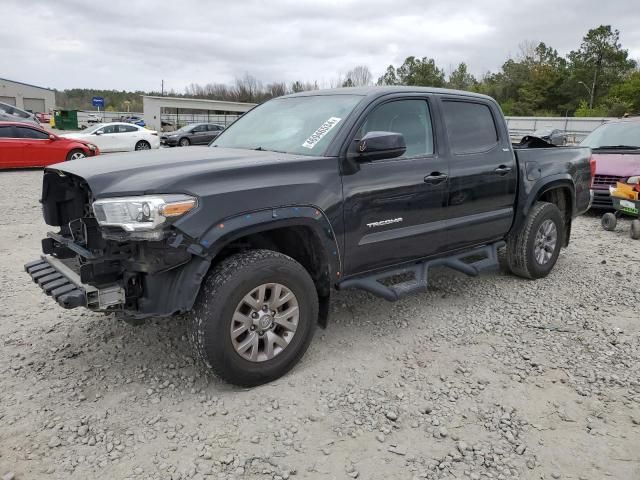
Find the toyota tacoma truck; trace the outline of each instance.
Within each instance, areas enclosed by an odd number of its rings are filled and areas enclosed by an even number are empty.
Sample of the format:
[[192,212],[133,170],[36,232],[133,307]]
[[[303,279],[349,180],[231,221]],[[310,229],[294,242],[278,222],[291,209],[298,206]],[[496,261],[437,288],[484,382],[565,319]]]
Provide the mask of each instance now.
[[592,168],[590,148],[554,147],[542,141],[513,146],[501,110],[493,98],[467,92],[415,87],[370,87],[307,92],[276,98],[252,109],[227,129],[208,148],[196,147],[132,153],[54,165],[44,170],[42,206],[45,223],[56,228],[42,241],[43,256],[24,267],[41,288],[64,308],[84,307],[134,320],[187,314],[191,340],[197,357],[228,382],[249,387],[279,378],[295,365],[308,347],[316,325],[326,326],[332,290],[358,287],[390,301],[427,288],[430,267],[443,266],[471,275],[498,266],[498,249],[511,273],[533,280],[548,275],[562,248],[568,246],[572,219],[589,208]]

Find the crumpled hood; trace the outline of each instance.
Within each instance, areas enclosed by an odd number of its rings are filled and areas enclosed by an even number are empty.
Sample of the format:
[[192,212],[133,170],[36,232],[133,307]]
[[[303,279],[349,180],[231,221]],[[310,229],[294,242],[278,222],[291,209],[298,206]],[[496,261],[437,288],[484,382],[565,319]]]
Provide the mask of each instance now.
[[184,147],[179,149],[165,149],[102,155],[73,162],[64,162],[49,166],[47,170],[57,170],[81,177],[88,183],[95,198],[153,193],[185,193],[200,194],[214,182],[218,184],[228,176],[238,182],[238,170],[248,167],[255,167],[251,176],[256,179],[256,169],[265,168],[282,168],[280,164],[306,160],[310,157],[263,151],[206,147]]
[[640,153],[599,153],[593,152],[593,158],[596,162],[596,175],[618,176],[627,177],[636,175],[640,175]]

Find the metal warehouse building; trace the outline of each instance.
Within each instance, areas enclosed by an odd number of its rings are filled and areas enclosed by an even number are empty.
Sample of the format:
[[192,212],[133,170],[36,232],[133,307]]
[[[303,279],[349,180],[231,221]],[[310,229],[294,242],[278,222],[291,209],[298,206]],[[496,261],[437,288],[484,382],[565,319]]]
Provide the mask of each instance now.
[[53,110],[55,106],[55,94],[54,90],[11,80],[0,78],[0,101],[34,113],[39,112],[43,112],[47,113]]

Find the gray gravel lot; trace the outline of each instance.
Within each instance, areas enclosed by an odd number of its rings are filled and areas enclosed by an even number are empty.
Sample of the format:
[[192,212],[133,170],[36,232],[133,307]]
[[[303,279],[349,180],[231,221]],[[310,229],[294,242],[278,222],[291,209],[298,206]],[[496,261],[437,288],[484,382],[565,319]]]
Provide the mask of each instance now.
[[136,328],[103,315],[59,308],[24,274],[21,266],[39,255],[40,241],[46,231],[38,204],[42,171],[0,172],[0,401],[0,476],[18,479],[228,479],[413,479],[640,479],[640,242],[629,239],[629,221],[621,222],[616,232],[601,231],[598,216],[586,216],[575,221],[572,242],[549,277],[532,283],[498,272],[471,279],[448,271],[438,272],[429,292],[392,304],[358,291],[335,294],[329,329],[319,330],[303,361],[282,380],[251,390],[234,388],[212,377],[191,359],[183,319],[158,320]]

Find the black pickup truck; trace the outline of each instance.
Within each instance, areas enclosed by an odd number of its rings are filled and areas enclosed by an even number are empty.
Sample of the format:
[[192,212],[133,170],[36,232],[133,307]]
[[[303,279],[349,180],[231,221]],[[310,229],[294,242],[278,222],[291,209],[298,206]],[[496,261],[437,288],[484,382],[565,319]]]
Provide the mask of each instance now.
[[572,218],[588,209],[593,165],[589,148],[557,148],[540,141],[513,147],[499,105],[490,97],[464,92],[428,88],[376,87],[305,92],[268,101],[243,116],[208,146],[113,155],[60,163],[44,170],[42,201],[45,223],[59,228],[42,241],[44,255],[24,267],[41,288],[65,308],[84,307],[133,319],[189,314],[191,339],[196,352],[208,366],[229,382],[247,386],[268,382],[286,373],[305,353],[317,324],[326,325],[332,289],[360,288],[391,301],[427,288],[429,267],[441,265],[472,275],[497,266],[500,248],[512,273],[530,279],[545,277],[555,265],[561,248],[569,243]]

